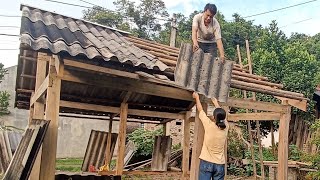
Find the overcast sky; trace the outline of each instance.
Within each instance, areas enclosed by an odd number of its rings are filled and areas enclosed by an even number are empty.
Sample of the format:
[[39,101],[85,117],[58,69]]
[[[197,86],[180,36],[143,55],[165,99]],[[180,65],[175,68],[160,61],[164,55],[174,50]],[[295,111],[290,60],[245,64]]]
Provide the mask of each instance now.
[[[205,0],[163,0],[170,14],[175,13],[182,13],[188,15],[195,10],[202,10],[205,4],[209,2],[217,4],[218,10],[222,12],[227,20],[232,20],[232,14],[237,13],[244,17],[289,6],[305,2],[310,2],[303,5],[279,11],[250,18],[247,20],[254,20],[255,24],[259,24],[266,26],[273,20],[277,21],[280,28],[285,32],[287,36],[294,32],[304,33],[310,35],[314,35],[320,32],[320,1],[296,0],[282,0],[278,1],[272,0],[243,0],[239,1],[229,0],[203,1]],[[43,0],[25,0],[21,1],[15,0],[1,0],[0,15],[10,15],[17,16],[21,15],[20,8],[20,4],[22,3],[34,6],[46,10],[77,18],[82,18],[82,12],[85,8],[71,6],[50,2]],[[9,67],[17,64],[19,41],[19,37],[10,37],[0,35],[0,63],[4,63],[5,67]],[[19,28],[9,27],[1,27],[2,26],[20,26],[20,17],[0,17],[0,29],[0,34],[19,34]],[[102,6],[110,9],[114,9],[114,7],[111,0],[87,0],[94,4]],[[87,6],[92,6],[78,0],[64,0],[65,2]],[[134,1],[139,2],[139,0]]]

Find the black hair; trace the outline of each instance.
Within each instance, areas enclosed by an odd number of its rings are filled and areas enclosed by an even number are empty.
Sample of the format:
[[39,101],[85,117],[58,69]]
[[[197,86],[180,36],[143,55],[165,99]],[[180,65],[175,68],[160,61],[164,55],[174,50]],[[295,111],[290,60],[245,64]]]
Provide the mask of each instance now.
[[210,3],[206,4],[204,8],[204,12],[208,10],[214,15],[217,13],[217,8],[215,4],[211,4]]
[[226,128],[225,121],[224,123],[226,116],[226,111],[224,109],[220,108],[216,108],[213,113],[214,118],[216,122],[216,124],[219,128],[224,129]]

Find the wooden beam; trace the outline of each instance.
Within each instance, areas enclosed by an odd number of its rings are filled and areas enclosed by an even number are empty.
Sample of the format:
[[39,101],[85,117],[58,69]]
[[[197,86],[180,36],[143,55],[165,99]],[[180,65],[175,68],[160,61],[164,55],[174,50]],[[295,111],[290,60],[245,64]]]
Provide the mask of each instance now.
[[[78,118],[83,119],[100,120],[108,121],[111,119],[109,118],[102,118],[105,116],[100,116],[86,115],[82,115],[78,114],[76,115],[69,113],[61,113],[60,112],[59,117],[63,117]],[[145,123],[154,124],[160,124],[160,122],[155,120],[143,120],[131,118],[126,121],[128,122]],[[113,117],[113,121],[120,121],[119,117]]]
[[[240,108],[249,109],[253,109],[265,111],[279,112],[283,112],[286,110],[287,106],[285,105],[278,104],[267,102],[256,101],[249,99],[244,99],[229,97],[227,103],[219,103],[223,106],[235,107]],[[212,100],[208,101],[209,102]]]
[[48,87],[47,92],[46,102],[45,119],[50,121],[50,123],[46,135],[45,135],[42,147],[42,154],[40,172],[40,180],[54,180],[55,174],[55,168],[57,145],[58,128],[59,112],[60,91],[61,89],[61,80],[56,77],[55,71],[53,71],[54,67],[54,62],[51,58],[49,68],[49,79],[52,78],[53,82],[52,87]]
[[52,81],[49,80],[49,76],[48,75],[40,86],[35,92],[33,96],[31,98],[30,102],[30,106],[33,106],[35,102],[38,102],[43,95],[44,95],[47,90],[47,88],[52,86]]
[[265,121],[280,120],[280,113],[272,112],[262,112],[258,113],[244,113],[232,114],[228,114],[227,120],[230,121],[250,120],[261,121]]
[[57,76],[61,78],[63,76],[64,72],[64,68],[61,67],[64,66],[64,63],[62,59],[57,55],[53,55],[54,60],[55,62],[55,66],[57,74]]
[[[96,111],[101,112],[116,113],[120,114],[120,108],[116,107],[108,106],[98,105],[83,103],[67,101],[62,101],[64,100],[60,101],[60,106],[63,107],[78,109]],[[155,117],[162,118],[167,119],[165,118],[172,119],[183,119],[181,118],[185,115],[181,114],[162,112],[151,111],[145,110],[129,109],[128,111],[128,115],[132,115],[148,117]]]
[[122,175],[123,172],[125,147],[126,133],[127,122],[128,108],[128,104],[122,103],[120,109],[120,122],[119,126],[118,147],[118,151],[116,167],[116,175]]
[[130,91],[138,93],[151,95],[170,98],[174,99],[187,100],[192,101],[192,93],[187,90],[157,84],[144,82],[126,78],[119,78],[100,76],[96,76],[92,75],[91,77],[89,73],[83,74],[85,73],[74,72],[70,73],[70,71],[65,70],[65,73],[62,79],[65,81],[67,81],[96,86],[104,87],[121,90],[126,91],[129,89]]
[[182,144],[183,148],[182,165],[182,173],[183,171],[182,177],[183,179],[188,177],[189,168],[190,150],[190,121],[189,121],[191,114],[191,112],[187,112],[185,116],[185,118],[183,122],[183,135]]
[[278,99],[284,101],[284,100],[288,101],[288,104],[301,110],[305,112],[307,111],[307,100],[299,100],[286,98],[277,96],[274,96]]
[[[191,167],[190,174],[190,180],[197,180],[199,175],[199,170],[200,160],[199,158],[201,151],[203,143],[204,133],[204,129],[203,124],[202,124],[200,119],[199,118],[199,112],[200,111],[196,110],[195,124],[194,129],[194,135],[192,151]],[[207,107],[209,106],[205,103],[202,104],[202,105],[205,112],[207,112]]]
[[127,102],[131,96],[132,94],[131,90],[130,92],[129,90],[124,97],[122,103],[127,103]]
[[278,156],[278,179],[281,180],[287,180],[288,178],[288,146],[289,126],[291,118],[291,108],[292,107],[288,106],[285,112],[281,113],[279,129],[279,137]]

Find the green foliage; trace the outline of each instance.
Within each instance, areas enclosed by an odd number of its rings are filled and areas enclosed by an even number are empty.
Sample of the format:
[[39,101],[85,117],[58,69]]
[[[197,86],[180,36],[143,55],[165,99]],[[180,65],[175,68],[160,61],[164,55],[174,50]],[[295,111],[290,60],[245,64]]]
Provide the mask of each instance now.
[[[4,91],[0,91],[0,116],[1,116],[5,115],[9,113],[8,109],[9,105],[10,95],[8,92]],[[8,70],[4,69],[4,65],[1,62],[0,64],[0,83],[1,83],[4,76],[7,72],[7,71]]]
[[242,159],[244,158],[245,148],[246,148],[245,145],[242,140],[238,138],[237,134],[234,130],[230,130],[228,134],[228,156],[232,156],[233,158]]
[[4,91],[0,91],[0,116],[4,115],[9,114],[8,108],[9,106],[10,94],[8,92]]
[[127,31],[128,29],[129,31],[129,24],[126,22],[125,22],[123,18],[119,12],[113,12],[98,6],[94,6],[92,9],[88,9],[83,11],[83,18],[86,20],[92,21],[97,23],[111,27],[116,28]]
[[182,148],[181,143],[177,143],[179,144],[172,145],[172,150],[175,151],[180,150]]
[[67,158],[65,159],[57,159],[56,162],[56,170],[64,171],[75,172],[81,172],[82,163],[83,161],[82,159],[72,158]]
[[118,0],[113,3],[117,6],[117,11],[132,19],[131,23],[136,27],[132,28],[132,32],[136,34],[139,37],[145,38],[149,39],[155,36],[155,34],[161,30],[161,25],[159,22],[158,18],[167,19],[169,15],[166,9],[164,2],[161,0],[141,0],[141,3],[137,5],[133,1],[127,0]]
[[137,148],[137,152],[134,154],[137,156],[142,155],[146,156],[151,155],[153,150],[154,140],[155,136],[163,135],[162,134],[162,128],[156,129],[158,130],[152,131],[146,130],[142,128],[139,128],[135,130],[135,131],[128,135],[128,139],[133,142],[134,142]]
[[[310,179],[320,180],[320,152],[313,154],[304,154],[303,159],[304,161],[311,162],[313,167],[314,168],[319,170],[317,172],[313,172],[309,173],[308,174],[307,178]],[[315,144],[318,149],[319,149],[320,145],[320,121],[319,119],[315,121],[311,127],[311,129],[315,135],[312,140],[312,144]]]

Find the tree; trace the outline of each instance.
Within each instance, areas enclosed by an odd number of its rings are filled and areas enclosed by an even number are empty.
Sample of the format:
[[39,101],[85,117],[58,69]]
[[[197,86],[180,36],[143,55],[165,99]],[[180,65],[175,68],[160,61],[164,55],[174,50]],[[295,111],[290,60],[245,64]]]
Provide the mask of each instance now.
[[141,4],[135,5],[135,2],[128,0],[118,0],[113,3],[117,6],[117,11],[124,15],[126,17],[132,18],[131,19],[131,23],[133,23],[133,25],[132,32],[138,35],[138,37],[151,39],[156,36],[157,36],[157,34],[161,29],[161,25],[159,21],[161,19],[167,20],[169,15],[167,11],[166,7],[163,1],[161,0],[141,0]]
[[92,9],[84,10],[83,13],[83,18],[86,20],[94,22],[111,27],[116,28],[127,31],[130,30],[129,25],[125,20],[122,15],[118,12],[108,10],[98,6],[94,6]]
[[[4,91],[0,91],[0,116],[2,116],[9,113],[8,109],[9,105],[9,98],[10,96],[8,92]],[[6,71],[8,70],[4,69],[4,65],[1,62],[0,64],[0,83],[2,82],[4,75],[8,72]]]

